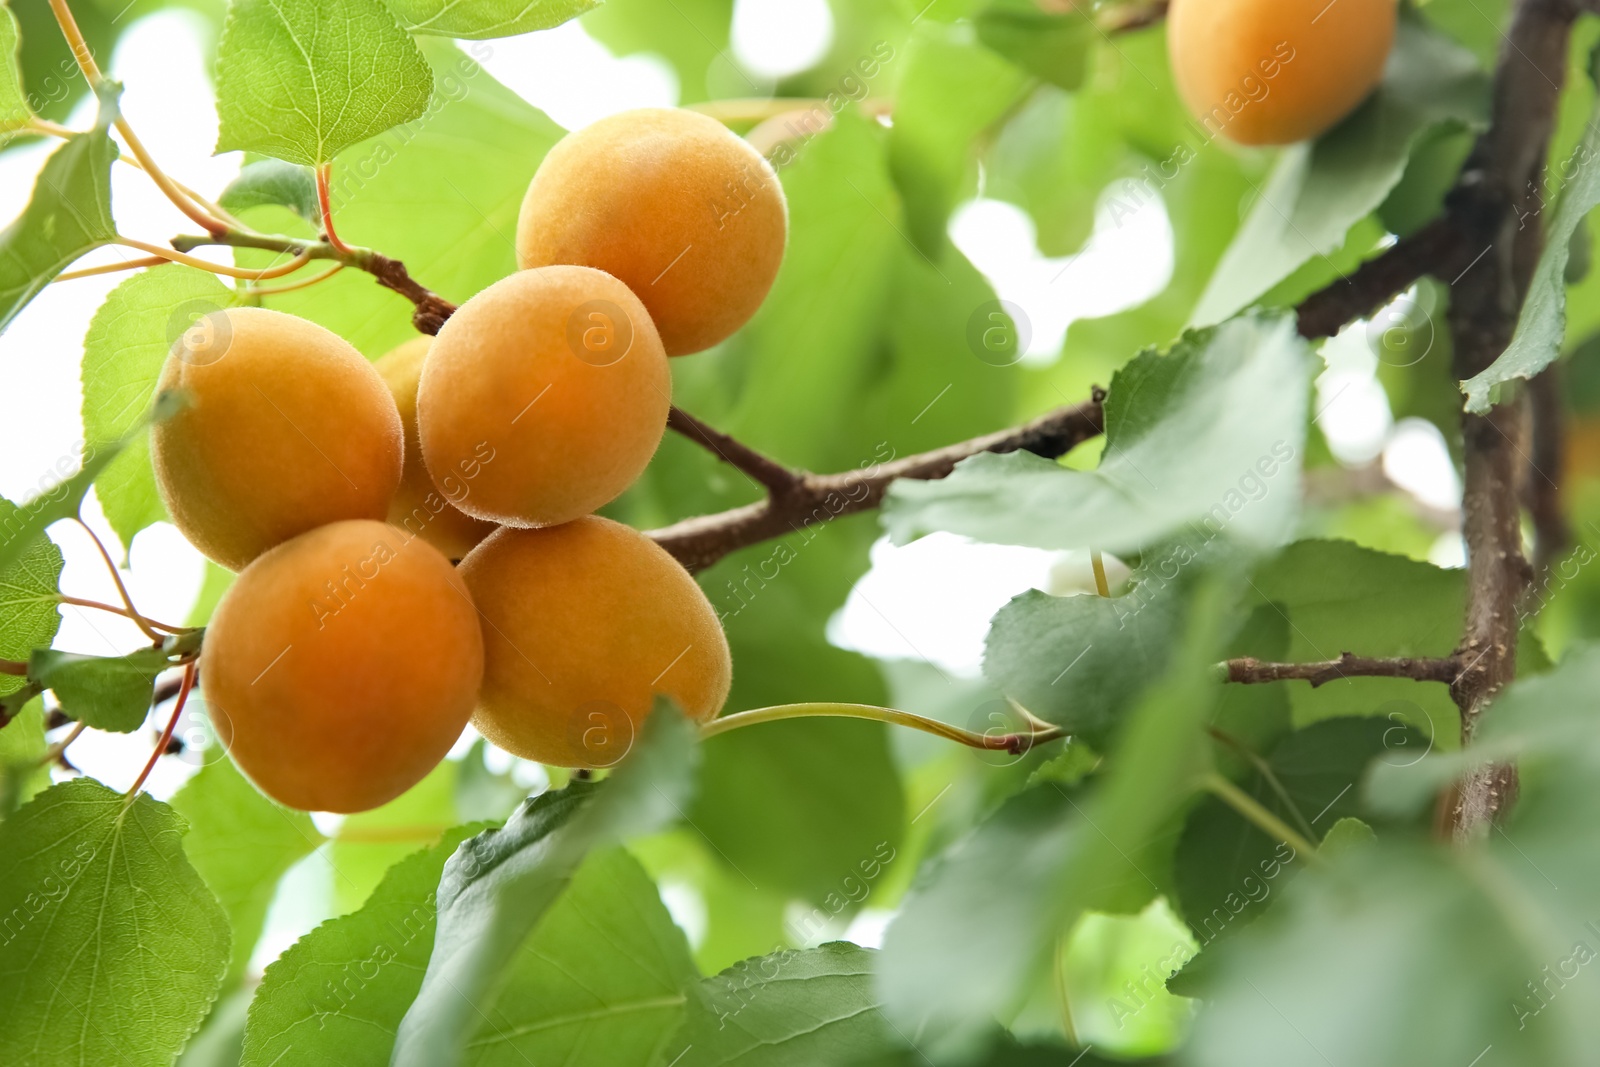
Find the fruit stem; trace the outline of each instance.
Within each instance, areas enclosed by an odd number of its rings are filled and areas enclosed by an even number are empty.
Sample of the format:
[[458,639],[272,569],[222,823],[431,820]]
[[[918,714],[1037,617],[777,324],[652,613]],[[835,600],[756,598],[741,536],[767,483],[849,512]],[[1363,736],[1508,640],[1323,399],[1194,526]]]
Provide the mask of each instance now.
[[850,718],[879,721],[920,730],[978,749],[1023,754],[1038,744],[1066,737],[1068,731],[1056,726],[1023,732],[1001,734],[988,732],[981,734],[927,717],[894,709],[868,705],[837,703],[807,703],[776,706],[737,713],[714,720],[701,727],[700,736],[705,739],[747,726],[784,720],[817,717]]
[[177,722],[182,713],[194,684],[196,669],[195,663],[191,662],[185,666],[182,684],[172,713],[149,759],[140,774],[125,795],[126,802],[131,804],[161,756],[166,750],[174,733]]
[[[126,120],[119,116],[114,123],[139,165],[173,204],[188,217],[211,233],[219,233],[228,229],[228,224],[204,210],[191,197],[160,169]],[[65,0],[50,0],[51,9],[81,71],[92,88],[98,88],[104,78]]]
[[281,277],[299,269],[315,257],[311,249],[302,248],[291,262],[260,270],[247,270],[216,263],[178,251],[120,236],[117,243],[172,262],[180,263],[227,277],[258,281]]
[[1202,778],[1201,786],[1220,799],[1241,816],[1271,837],[1275,837],[1306,856],[1311,864],[1320,865],[1323,861],[1315,846],[1251,796],[1226,778],[1213,772]]
[[[177,635],[195,632],[196,628],[175,626],[151,619],[127,608],[63,594],[57,594],[56,599],[59,603],[107,612],[131,619],[137,623],[143,621],[156,629]],[[154,640],[163,640],[162,635],[151,635]]]
[[336,250],[345,255],[353,255],[355,251],[338,237],[333,223],[330,190],[331,162],[325,162],[316,167],[316,185],[321,216],[323,233],[328,243]]
[[85,531],[97,549],[108,570],[122,602],[127,610],[127,617],[133,620],[143,633],[153,641],[160,642],[165,639],[136,608],[118,569],[105,545],[92,528],[79,517],[74,517],[74,521]]
[[1102,553],[1097,549],[1091,549],[1091,561],[1097,593],[1100,597],[1107,598],[1111,595]]

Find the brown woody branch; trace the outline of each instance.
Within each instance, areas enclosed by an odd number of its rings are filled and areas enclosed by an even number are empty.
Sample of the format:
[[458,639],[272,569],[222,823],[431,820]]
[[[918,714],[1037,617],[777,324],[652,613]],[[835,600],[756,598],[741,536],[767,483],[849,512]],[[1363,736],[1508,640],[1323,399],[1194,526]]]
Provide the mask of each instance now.
[[1380,255],[1362,264],[1354,272],[1306,298],[1298,307],[1299,333],[1308,340],[1334,336],[1349,322],[1369,316],[1429,273],[1449,280],[1467,266],[1461,230],[1447,215],[1402,238]]
[[[1465,379],[1486,369],[1508,346],[1543,245],[1542,227],[1523,221],[1538,211],[1544,166],[1566,68],[1570,33],[1581,6],[1574,0],[1518,0],[1501,52],[1495,79],[1490,126],[1476,144],[1447,203],[1448,215],[1471,243],[1484,250],[1474,265],[1452,283],[1449,319],[1458,378]],[[1521,550],[1519,495],[1525,454],[1522,397],[1518,394],[1485,415],[1464,414],[1464,532],[1468,553],[1468,599],[1464,637],[1457,653],[1463,667],[1451,690],[1461,713],[1462,745],[1470,744],[1489,702],[1514,677],[1518,634],[1517,604],[1531,577]],[[1514,801],[1518,785],[1514,766],[1495,764],[1467,774],[1450,794],[1441,827],[1460,840],[1480,834]]]
[[1338,659],[1318,662],[1296,663],[1267,662],[1247,657],[1226,661],[1227,682],[1243,684],[1260,684],[1295,680],[1308,681],[1313,688],[1332,682],[1355,677],[1395,678],[1449,684],[1456,680],[1460,665],[1454,657],[1438,658],[1378,658],[1357,656],[1345,651]]
[[692,572],[702,571],[737,549],[806,529],[812,525],[878,507],[891,484],[898,479],[934,480],[947,476],[959,461],[980,453],[1026,451],[1049,458],[1060,457],[1076,445],[1103,432],[1103,391],[1097,389],[1086,404],[1057,409],[1025,425],[856,471],[824,475],[789,470],[741,445],[729,450],[731,439],[678,412],[679,430],[769,487],[767,496],[759,502],[712,515],[695,517],[649,534]]

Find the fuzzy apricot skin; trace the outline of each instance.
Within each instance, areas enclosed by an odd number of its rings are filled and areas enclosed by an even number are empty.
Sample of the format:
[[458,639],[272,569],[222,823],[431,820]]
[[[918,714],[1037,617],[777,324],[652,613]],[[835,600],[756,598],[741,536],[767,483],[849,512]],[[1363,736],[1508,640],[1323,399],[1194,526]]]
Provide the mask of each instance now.
[[151,429],[151,452],[158,488],[175,525],[205,555],[228,569],[240,570],[267,549],[324,524],[347,519],[382,519],[387,513],[401,476],[403,439],[400,415],[379,374],[357,350],[327,329],[297,317],[256,307],[215,312],[176,342],[163,367],[157,388],[184,390],[191,402],[173,417]]
[[471,483],[453,474],[446,477],[442,486],[435,484],[424,463],[417,431],[417,392],[424,360],[432,344],[432,338],[418,337],[401,344],[374,363],[394,398],[404,429],[404,467],[401,481],[387,516],[389,522],[421,537],[452,559],[459,559],[496,528],[494,524],[462,513],[451,501],[471,492]]
[[517,231],[518,260],[523,269],[565,263],[595,267],[618,277],[644,301],[670,356],[702,351],[730,336],[754,314],[769,290],[778,271],[787,237],[787,208],[781,185],[771,166],[753,147],[708,116],[679,109],[639,109],[611,116],[566,136],[549,152],[533,178],[522,205]]
[[447,754],[470,718],[482,677],[483,651],[480,623],[464,582],[439,550],[387,523],[359,520],[323,526],[272,549],[244,570],[223,597],[206,632],[200,666],[203,693],[218,736],[237,766],[268,796],[295,809],[350,813],[382,806],[418,782]]
[[647,536],[621,524],[594,515],[562,526],[538,530],[503,529],[490,536],[462,561],[459,569],[484,619],[485,671],[482,695],[472,723],[489,741],[518,756],[556,766],[593,768],[615,764],[636,738],[658,694],[671,697],[690,718],[701,723],[716,717],[728,697],[732,671],[730,652],[715,611],[687,570]]
[[509,525],[531,527],[559,524],[590,513],[620,495],[645,470],[665,431],[671,396],[670,371],[658,337],[640,301],[617,279],[587,267],[561,266],[517,272],[468,299],[447,321],[424,362],[418,392],[418,426],[424,462],[436,485],[456,477],[466,488],[455,504],[469,516]]
[[1173,0],[1168,15],[1168,53],[1181,97],[1208,132],[1245,145],[1282,145],[1313,138],[1333,127],[1359,105],[1380,82],[1396,33],[1397,3],[1393,0],[1228,0]]

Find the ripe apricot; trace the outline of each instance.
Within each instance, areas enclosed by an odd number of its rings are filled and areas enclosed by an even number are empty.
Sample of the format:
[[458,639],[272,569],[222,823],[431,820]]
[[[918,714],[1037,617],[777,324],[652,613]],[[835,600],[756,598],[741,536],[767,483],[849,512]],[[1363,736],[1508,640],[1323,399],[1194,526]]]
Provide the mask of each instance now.
[[1381,79],[1396,31],[1397,0],[1173,0],[1168,15],[1169,54],[1180,95],[1208,132],[1247,145],[1286,144],[1314,137],[1335,125],[1365,99]]
[[447,753],[469,720],[482,676],[483,650],[479,619],[462,579],[438,549],[386,523],[358,519],[323,526],[268,551],[245,569],[224,595],[206,632],[201,661],[203,690],[216,732],[237,766],[266,794],[292,808],[348,813],[380,806],[420,781]]
[[473,518],[460,511],[451,501],[471,491],[470,483],[452,473],[446,475],[442,485],[435,485],[423,461],[417,429],[417,393],[423,362],[433,339],[419,336],[396,347],[373,364],[392,393],[404,427],[404,468],[400,484],[389,511],[389,522],[421,537],[452,559],[458,559],[496,528],[494,524]]
[[288,314],[255,308],[237,308],[213,312],[175,342],[164,364],[157,388],[185,390],[190,405],[152,430],[151,449],[157,484],[174,523],[201,552],[225,567],[239,571],[262,552],[301,533],[336,520],[385,517],[399,482],[402,464],[402,427],[396,406],[376,369],[347,342],[320,326]]
[[495,283],[464,303],[441,329],[423,365],[418,393],[418,427],[423,458],[435,484],[459,478],[465,489],[454,502],[467,515],[515,526],[556,525],[589,513],[621,494],[644,470],[664,434],[671,393],[670,375],[659,338],[641,302],[617,279],[588,267],[559,266],[523,271]]
[[491,535],[462,561],[459,570],[478,606],[484,623],[485,681],[473,724],[488,740],[516,755],[559,767],[611,766],[627,752],[659,694],[672,698],[692,719],[703,722],[715,717],[726,700],[731,682],[730,652],[715,611],[687,570],[648,537],[622,524],[592,515],[561,526],[535,530],[505,528]]
[[518,263],[525,268],[578,263],[614,274],[638,295],[653,318],[669,356],[705,350],[732,334],[754,314],[776,277],[787,236],[787,210],[782,188],[771,166],[752,146],[706,115],[679,109],[641,109],[610,116],[565,137],[547,155],[532,180],[521,209],[517,231]]

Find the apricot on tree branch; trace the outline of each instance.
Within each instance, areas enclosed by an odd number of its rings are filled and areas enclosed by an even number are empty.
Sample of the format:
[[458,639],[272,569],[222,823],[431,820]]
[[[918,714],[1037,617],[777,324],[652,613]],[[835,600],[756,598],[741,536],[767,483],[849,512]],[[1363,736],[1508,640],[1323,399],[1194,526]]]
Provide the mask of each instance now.
[[[740,548],[795,532],[814,524],[878,507],[891,483],[900,478],[934,480],[947,476],[959,461],[980,453],[1026,451],[1051,459],[1064,454],[1078,444],[1102,433],[1104,392],[1096,388],[1090,400],[1080,405],[1060,408],[1024,425],[860,470],[824,475],[790,470],[781,490],[771,490],[762,501],[716,514],[694,517],[649,534],[692,572],[703,570]],[[742,455],[759,455],[741,445]]]

